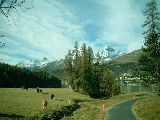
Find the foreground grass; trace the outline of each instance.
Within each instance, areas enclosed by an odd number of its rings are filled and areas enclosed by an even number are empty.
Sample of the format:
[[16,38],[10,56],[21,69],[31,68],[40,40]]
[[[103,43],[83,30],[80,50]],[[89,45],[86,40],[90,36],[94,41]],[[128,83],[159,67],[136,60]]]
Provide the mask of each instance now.
[[135,104],[133,107],[133,110],[138,120],[160,120],[160,97],[156,95],[152,96],[151,97],[140,102]]
[[[96,99],[92,99],[87,96],[73,92],[71,89],[65,89],[61,88],[57,89],[42,89],[43,91],[43,95],[42,93],[38,93],[37,94],[36,89],[29,89],[28,91],[18,88],[20,89],[14,88],[10,88],[4,89],[6,88],[0,88],[0,116],[3,115],[12,115],[21,117],[30,117],[41,116],[54,110],[57,110],[66,106],[74,104],[74,101],[79,101],[79,103],[78,103],[81,107],[81,108],[75,111],[72,115],[73,116],[67,116],[62,119],[63,120],[68,120],[72,119],[77,120],[103,120],[106,116],[106,109],[113,105],[133,98],[135,94],[122,94],[112,97],[109,99],[104,100]],[[42,101],[43,99],[47,99],[48,103],[47,109],[43,110],[42,109]],[[55,95],[54,99],[50,99],[50,98],[51,93]],[[7,119],[11,117],[6,117]],[[2,118],[1,116],[0,119]]]
[[[73,103],[73,99],[80,99],[93,100],[87,96],[79,94],[74,92],[70,89],[43,89],[43,95],[42,93],[38,93],[37,94],[36,89],[29,89],[28,91],[18,88],[20,89],[14,88],[1,88],[0,91],[0,114],[9,115],[13,115],[13,114],[22,116],[27,117],[37,116],[45,112],[46,111],[55,110],[61,107],[69,105]],[[43,99],[47,99],[48,103],[49,103],[46,110],[44,112],[42,109],[42,101]],[[50,95],[53,93],[55,95],[54,99],[50,99]]]

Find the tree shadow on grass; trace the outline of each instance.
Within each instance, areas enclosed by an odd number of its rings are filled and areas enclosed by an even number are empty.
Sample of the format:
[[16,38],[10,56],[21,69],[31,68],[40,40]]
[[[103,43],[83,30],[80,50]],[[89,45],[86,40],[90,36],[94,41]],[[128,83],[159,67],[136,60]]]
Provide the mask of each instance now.
[[0,117],[15,118],[26,118],[24,116],[13,114],[6,114],[0,113]]

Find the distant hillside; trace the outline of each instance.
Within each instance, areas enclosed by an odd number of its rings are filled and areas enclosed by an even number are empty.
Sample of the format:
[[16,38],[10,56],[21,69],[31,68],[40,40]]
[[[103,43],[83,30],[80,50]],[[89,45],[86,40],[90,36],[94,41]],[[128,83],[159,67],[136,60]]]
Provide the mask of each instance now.
[[23,61],[17,64],[16,66],[20,67],[21,68],[25,68],[32,71],[40,70],[42,71],[46,71],[50,73],[51,73],[57,77],[61,79],[62,77],[63,79],[64,73],[63,67],[64,67],[63,59],[50,62],[49,62],[47,58],[44,57],[42,60],[35,60]]
[[130,53],[122,55],[122,56],[117,57],[114,61],[116,63],[124,64],[127,63],[138,63],[138,60],[141,54],[142,54],[142,50],[140,49],[138,50],[136,50]]
[[49,63],[45,66],[44,65],[43,70],[48,70],[46,71],[52,72],[56,70],[64,67],[64,64],[62,59],[54,61],[53,61]]
[[39,67],[33,68],[36,69],[41,69],[41,70],[49,72],[53,74],[60,79],[62,80],[66,79],[64,78],[65,74],[64,67],[63,59],[61,59],[59,60],[53,61],[49,63],[45,66],[41,68]]
[[137,50],[130,53],[126,54],[125,54],[106,64],[106,66],[110,68],[116,75],[125,74],[123,73],[128,73],[134,76],[138,76],[139,74],[139,69],[138,60],[142,52],[142,50]]

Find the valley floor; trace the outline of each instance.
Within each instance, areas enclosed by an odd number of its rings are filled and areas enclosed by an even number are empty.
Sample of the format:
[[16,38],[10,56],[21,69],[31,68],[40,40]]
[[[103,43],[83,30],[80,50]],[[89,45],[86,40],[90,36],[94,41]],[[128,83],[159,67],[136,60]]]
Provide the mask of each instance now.
[[[49,115],[52,111],[61,110],[61,108],[66,109],[65,106],[69,106],[74,105],[74,101],[79,101],[78,104],[81,107],[75,111],[70,115],[69,116],[65,115],[63,116],[66,116],[61,119],[64,120],[68,120],[72,119],[77,120],[101,120],[106,118],[107,116],[107,112],[108,108],[115,104],[123,102],[134,98],[135,94],[140,94],[138,93],[132,93],[122,94],[112,97],[109,99],[102,100],[98,99],[92,99],[88,97],[88,96],[73,92],[71,89],[67,88],[61,88],[57,89],[51,88],[42,88],[43,92],[42,93],[38,93],[37,94],[36,89],[32,89],[30,88],[26,90],[19,88],[0,88],[0,98],[1,96],[0,103],[1,108],[0,111],[0,119],[19,118],[30,118],[37,117],[41,118],[45,115]],[[48,106],[44,109],[46,110],[42,110],[42,102],[45,98],[48,102]],[[51,94],[55,94],[53,99],[50,98]]]

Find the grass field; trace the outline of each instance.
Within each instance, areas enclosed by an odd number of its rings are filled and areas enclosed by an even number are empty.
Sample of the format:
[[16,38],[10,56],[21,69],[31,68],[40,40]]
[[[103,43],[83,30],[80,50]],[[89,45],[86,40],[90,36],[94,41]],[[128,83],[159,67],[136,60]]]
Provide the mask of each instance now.
[[[84,99],[91,100],[90,98],[84,95],[79,94],[74,92],[70,89],[43,89],[43,93],[38,93],[37,94],[36,89],[31,89],[27,90],[27,91],[23,89],[10,88],[4,89],[6,88],[1,88],[0,91],[0,114],[11,115],[13,114],[28,117],[38,115],[45,111],[42,110],[42,101],[43,99],[47,99],[49,104],[48,103],[47,109],[56,109],[63,106],[69,105],[69,100],[71,101],[70,103],[71,105],[73,101],[71,100],[76,99]],[[53,93],[55,96],[51,101],[50,96]]]
[[138,120],[160,120],[160,96],[156,95],[152,96],[151,97],[140,102],[135,104],[133,107],[133,110]]
[[[102,120],[106,115],[106,109],[111,106],[117,103],[119,103],[133,98],[133,94],[121,94],[117,96],[111,97],[110,99],[102,100],[97,99],[97,100],[89,98],[89,97],[84,95],[73,92],[71,89],[62,89],[64,88],[56,89],[42,89],[44,93],[38,93],[37,94],[36,89],[30,89],[26,91],[26,90],[18,88],[0,88],[0,116],[2,116],[6,115],[8,117],[0,117],[0,119],[8,119],[12,116],[27,117],[39,116],[43,114],[45,112],[49,112],[53,110],[58,110],[56,109],[75,103],[72,101],[76,100],[83,101],[78,103],[81,107],[81,108],[75,111],[72,115],[73,116],[67,116],[62,119],[64,120],[68,120],[72,119],[77,120]],[[43,99],[47,99],[49,104],[45,110],[42,110],[42,101]],[[53,93],[55,96],[51,101],[50,96]]]

